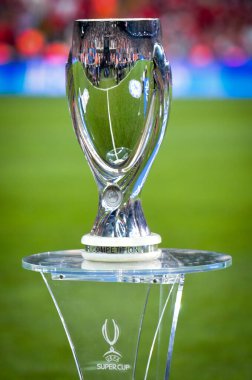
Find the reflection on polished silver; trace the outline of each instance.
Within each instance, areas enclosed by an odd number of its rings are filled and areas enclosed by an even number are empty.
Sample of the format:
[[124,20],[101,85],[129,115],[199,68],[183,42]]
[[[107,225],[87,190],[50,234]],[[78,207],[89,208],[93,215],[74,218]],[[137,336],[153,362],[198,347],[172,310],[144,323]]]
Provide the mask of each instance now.
[[111,19],[109,20],[78,20],[74,22],[73,40],[66,68],[67,94],[75,132],[97,183],[99,191],[99,202],[98,213],[90,235],[101,237],[99,246],[104,246],[102,237],[126,238],[142,237],[141,247],[145,245],[144,238],[151,235],[143,213],[139,196],[151,166],[162,142],[168,121],[171,90],[171,70],[165,56],[161,41],[160,23],[158,19]]

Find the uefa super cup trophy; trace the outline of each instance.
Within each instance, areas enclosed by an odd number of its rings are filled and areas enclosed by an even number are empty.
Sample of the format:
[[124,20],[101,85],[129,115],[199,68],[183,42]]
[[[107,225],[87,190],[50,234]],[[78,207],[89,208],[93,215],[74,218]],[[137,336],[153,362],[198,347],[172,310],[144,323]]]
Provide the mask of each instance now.
[[141,206],[140,193],[164,136],[168,121],[171,91],[171,71],[161,44],[160,24],[158,19],[113,19],[107,20],[77,20],[74,24],[73,40],[66,68],[68,99],[76,135],[98,185],[99,195],[98,213],[92,231],[81,238],[85,249],[39,253],[22,259],[24,268],[40,273],[52,298],[69,342],[80,380],[168,380],[170,376],[171,361],[185,274],[227,268],[231,263],[231,257],[213,252],[167,248],[157,249],[162,237],[149,231]]
[[142,208],[140,196],[143,185],[163,139],[168,121],[171,92],[171,71],[161,43],[161,31],[159,19],[112,19],[110,20],[77,20],[74,24],[73,40],[66,68],[68,100],[76,135],[98,185],[99,195],[98,213],[93,227],[90,233],[83,236],[81,241],[84,245],[83,255],[85,259],[96,261],[130,261],[153,260],[159,256],[158,245],[161,241],[161,237],[151,232],[146,222]]

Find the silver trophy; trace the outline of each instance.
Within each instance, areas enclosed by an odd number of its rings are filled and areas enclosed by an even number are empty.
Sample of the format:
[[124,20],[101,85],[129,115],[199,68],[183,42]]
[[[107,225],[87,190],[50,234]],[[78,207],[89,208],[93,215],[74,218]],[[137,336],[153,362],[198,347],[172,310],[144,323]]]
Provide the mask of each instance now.
[[144,216],[140,198],[141,191],[164,136],[168,121],[171,91],[171,70],[161,43],[161,27],[158,19],[113,19],[109,20],[78,20],[74,22],[73,41],[66,67],[67,93],[75,133],[97,183],[99,192],[99,203],[97,216],[91,232],[82,237],[83,248],[83,257],[88,260],[97,261],[128,261],[153,260],[161,254],[157,247],[162,238],[157,234],[151,233]]

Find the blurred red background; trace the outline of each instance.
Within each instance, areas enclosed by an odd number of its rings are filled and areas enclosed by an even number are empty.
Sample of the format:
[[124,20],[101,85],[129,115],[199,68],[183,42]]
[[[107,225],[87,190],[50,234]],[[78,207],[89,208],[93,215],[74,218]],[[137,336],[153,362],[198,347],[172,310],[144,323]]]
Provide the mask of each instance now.
[[170,57],[176,59],[188,59],[194,64],[203,65],[217,59],[221,61],[236,65],[242,64],[252,57],[252,0],[154,0],[129,0],[125,1],[121,0],[76,0],[72,1],[64,0],[1,0],[0,7],[0,65],[14,60],[27,59],[35,57],[41,57],[47,60],[55,59],[65,61],[67,53],[69,49],[73,20],[79,18],[142,17],[161,17],[165,49]]

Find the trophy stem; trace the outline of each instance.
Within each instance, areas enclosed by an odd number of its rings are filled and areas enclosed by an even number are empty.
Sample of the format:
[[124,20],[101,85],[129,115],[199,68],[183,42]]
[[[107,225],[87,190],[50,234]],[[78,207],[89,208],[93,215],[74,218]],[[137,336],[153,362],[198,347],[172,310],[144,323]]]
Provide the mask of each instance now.
[[146,223],[141,204],[140,199],[130,200],[118,209],[113,211],[106,210],[100,198],[99,206],[99,210],[92,232],[83,236],[81,240],[83,247],[82,255],[84,259],[91,261],[113,262],[147,261],[156,259],[160,256],[161,252],[157,245],[162,242],[159,234],[151,233]]
[[136,199],[134,200],[130,199],[114,210],[111,210],[107,205],[112,196],[113,195],[116,200],[117,195],[119,199],[119,191],[116,190],[116,186],[110,186],[111,190],[105,191],[105,195],[102,197],[100,197],[99,203],[98,212],[91,234],[99,236],[108,237],[137,237],[146,236],[150,235],[150,231],[147,224],[142,208],[140,199]]
[[160,284],[146,283],[141,284],[113,283],[99,283],[80,281],[69,278],[62,281],[57,277],[46,275],[41,272],[42,277],[51,296],[61,321],[71,348],[79,378],[87,380],[96,380],[100,376],[105,380],[151,380],[168,380],[175,334],[184,280],[184,275],[170,275],[165,278],[165,283]]

